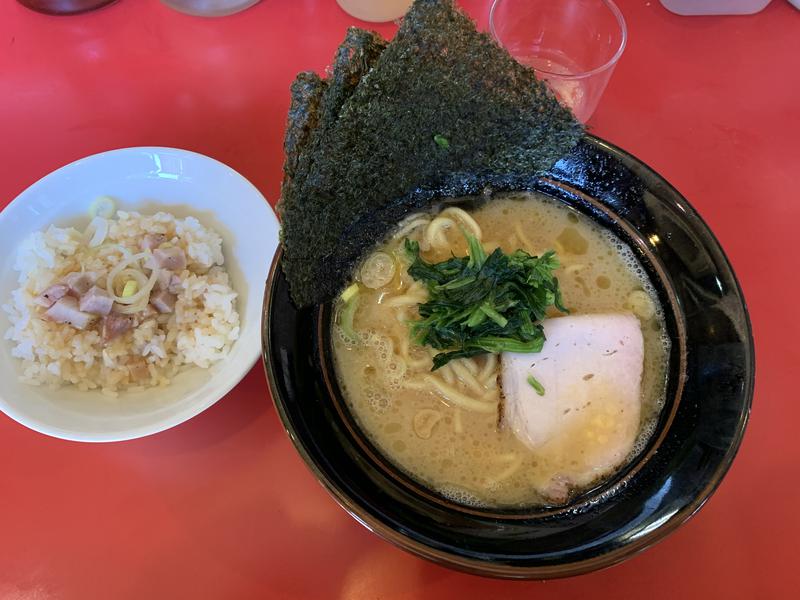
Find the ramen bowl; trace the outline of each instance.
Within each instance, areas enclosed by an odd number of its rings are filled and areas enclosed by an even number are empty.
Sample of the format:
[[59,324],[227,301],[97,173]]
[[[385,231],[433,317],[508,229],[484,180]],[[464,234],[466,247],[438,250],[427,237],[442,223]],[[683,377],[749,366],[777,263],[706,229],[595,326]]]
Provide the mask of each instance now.
[[[558,507],[499,510],[460,505],[420,485],[387,461],[363,434],[346,407],[333,367],[330,333],[331,305],[299,309],[292,303],[278,252],[266,287],[262,325],[263,356],[274,403],[287,433],[308,467],[343,508],[377,535],[416,555],[453,568],[486,576],[540,579],[575,575],[613,565],[651,546],[687,521],[713,493],[729,468],[740,445],[751,406],[754,377],[754,354],[751,330],[744,299],[732,269],[715,237],[689,203],[658,174],[629,154],[596,137],[586,136],[572,152],[541,177],[496,177],[491,191],[533,191],[547,195],[588,216],[627,243],[646,270],[664,308],[671,345],[666,403],[645,449],[611,478]],[[485,190],[442,190],[441,196],[480,194]]]

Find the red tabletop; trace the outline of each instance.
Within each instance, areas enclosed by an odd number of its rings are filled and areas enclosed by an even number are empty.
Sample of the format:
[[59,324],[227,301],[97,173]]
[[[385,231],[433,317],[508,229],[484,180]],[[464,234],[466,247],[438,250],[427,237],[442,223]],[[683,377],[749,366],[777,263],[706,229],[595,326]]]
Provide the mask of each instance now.
[[[0,599],[189,598],[683,598],[797,598],[800,590],[800,466],[799,322],[794,304],[799,296],[798,251],[800,148],[800,13],[781,0],[755,16],[686,18],[668,13],[657,0],[620,0],[630,31],[629,45],[590,124],[592,131],[628,150],[655,168],[685,195],[715,231],[740,278],[751,311],[758,354],[758,377],[752,418],[741,451],[720,489],[697,516],[665,541],[620,566],[578,578],[547,582],[502,582],[456,573],[413,557],[378,539],[343,512],[316,482],[293,449],[275,414],[260,364],[216,406],[177,428],[137,441],[97,445],[66,442],[41,436],[0,414]],[[141,145],[177,146],[213,156],[243,173],[274,203],[278,196],[289,83],[297,71],[325,68],[348,25],[357,24],[331,0],[266,0],[238,16],[209,20],[181,15],[152,0],[122,0],[95,13],[63,18],[42,16],[6,0],[0,6],[0,208],[44,174],[79,157],[113,148]],[[462,4],[485,28],[489,0],[463,0]],[[394,25],[377,27],[385,36],[394,33]]]

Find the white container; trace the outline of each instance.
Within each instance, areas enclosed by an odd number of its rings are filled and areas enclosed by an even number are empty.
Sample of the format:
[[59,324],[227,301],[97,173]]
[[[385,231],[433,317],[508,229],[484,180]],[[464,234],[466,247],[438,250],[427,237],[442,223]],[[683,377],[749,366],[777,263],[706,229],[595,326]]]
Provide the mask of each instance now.
[[228,358],[207,369],[189,368],[179,373],[168,386],[137,392],[121,392],[118,398],[110,399],[97,391],[82,392],[72,385],[56,389],[22,383],[18,378],[19,360],[11,356],[12,343],[2,338],[10,324],[4,311],[0,310],[0,411],[29,428],[54,437],[85,442],[119,441],[141,437],[173,427],[204,411],[231,390],[257,362],[261,352],[261,320],[263,288],[278,241],[278,220],[262,195],[252,184],[231,168],[211,158],[184,150],[165,148],[126,148],[89,156],[56,170],[26,189],[0,213],[0,304],[7,302],[13,289],[17,287],[17,273],[12,267],[18,245],[32,232],[43,230],[50,224],[86,226],[88,205],[99,195],[112,195],[122,209],[152,213],[162,209],[180,217],[195,216],[222,235],[225,264],[236,292],[242,330]]
[[677,14],[686,16],[697,15],[738,15],[753,14],[762,10],[769,4],[771,0],[660,0],[661,4],[670,11]]

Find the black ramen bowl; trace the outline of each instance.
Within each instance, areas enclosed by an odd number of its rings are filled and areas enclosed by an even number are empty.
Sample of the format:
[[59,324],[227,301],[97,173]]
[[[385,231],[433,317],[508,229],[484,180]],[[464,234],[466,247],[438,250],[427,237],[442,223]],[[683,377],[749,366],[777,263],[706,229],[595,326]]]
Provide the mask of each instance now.
[[[750,325],[743,295],[730,265],[713,234],[686,200],[660,176],[629,154],[597,138],[586,136],[576,149],[542,178],[499,177],[491,183],[494,191],[531,190],[556,198],[610,229],[634,250],[662,299],[672,343],[666,404],[655,432],[643,452],[613,478],[575,498],[565,507],[521,510],[481,510],[456,504],[415,483],[382,457],[361,432],[347,410],[333,372],[329,335],[331,307],[327,305],[298,310],[291,300],[277,254],[267,283],[262,324],[264,360],[276,409],[295,447],[318,479],[345,510],[374,533],[412,553],[450,567],[487,576],[537,579],[575,575],[615,564],[652,545],[688,520],[713,493],[731,464],[742,439],[751,406],[754,378],[754,352]],[[441,190],[441,196],[481,192],[469,188]]]

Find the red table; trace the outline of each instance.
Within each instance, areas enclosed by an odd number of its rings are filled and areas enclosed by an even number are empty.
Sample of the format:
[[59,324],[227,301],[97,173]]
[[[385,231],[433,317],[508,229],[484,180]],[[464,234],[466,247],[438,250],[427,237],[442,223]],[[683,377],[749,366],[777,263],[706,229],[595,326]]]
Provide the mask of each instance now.
[[[800,593],[800,445],[797,441],[800,418],[800,325],[793,304],[800,295],[797,246],[800,205],[796,179],[800,173],[800,12],[777,0],[758,16],[683,18],[667,12],[656,0],[622,0],[620,4],[631,31],[628,45],[590,128],[650,164],[687,196],[717,234],[741,280],[751,310],[758,353],[758,381],[752,419],[739,456],[718,492],[696,518],[662,543],[622,565],[594,574],[553,582],[501,582],[460,574],[419,560],[379,540],[344,513],[319,486],[294,451],[273,410],[260,364],[215,407],[180,427],[139,441],[99,445],[64,442],[34,433],[0,414],[0,599],[157,598],[691,598],[797,598]],[[45,17],[6,0],[0,6],[0,207],[48,171],[85,155],[123,146],[162,145],[188,148],[222,160],[248,177],[273,203],[278,197],[289,83],[298,70],[324,70],[351,20],[332,0],[267,0],[238,16],[208,20],[181,15],[152,0],[124,0],[92,14],[64,18]],[[463,0],[463,5],[485,28],[489,0]],[[391,25],[377,28],[386,36],[395,31]]]

